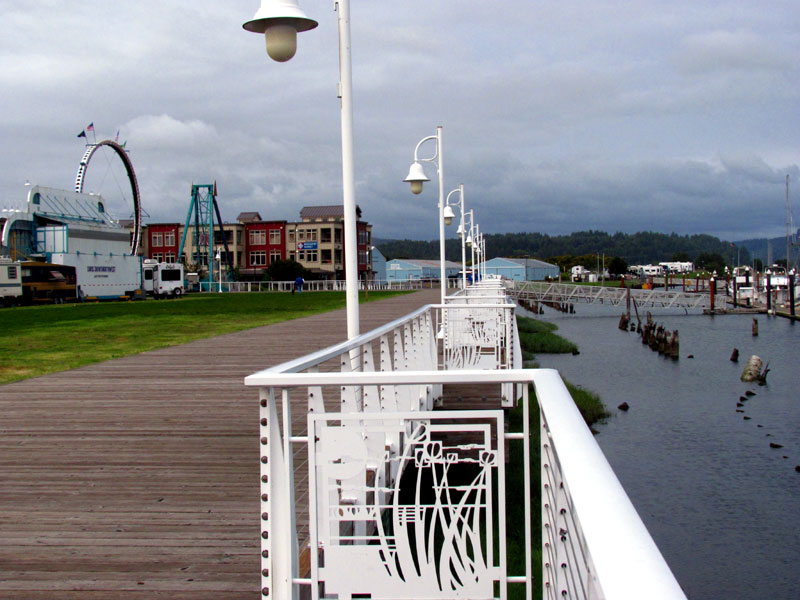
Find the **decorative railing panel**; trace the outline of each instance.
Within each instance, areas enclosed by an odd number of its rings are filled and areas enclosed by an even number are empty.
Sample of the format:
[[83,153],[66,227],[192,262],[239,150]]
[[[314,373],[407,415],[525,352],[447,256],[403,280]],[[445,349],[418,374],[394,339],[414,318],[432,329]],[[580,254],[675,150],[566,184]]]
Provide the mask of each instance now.
[[[505,539],[504,506],[498,506],[493,480],[504,483],[503,411],[412,412],[408,413],[357,415],[309,415],[309,434],[314,443],[309,449],[310,466],[311,546],[320,550],[311,554],[311,598],[339,598],[368,597],[387,600],[464,597],[477,600],[494,598],[494,585],[503,579],[505,555],[493,548],[494,510],[501,514],[498,526],[499,539]],[[384,442],[387,438],[404,440],[399,450]],[[460,442],[449,442],[448,434],[458,429]]]

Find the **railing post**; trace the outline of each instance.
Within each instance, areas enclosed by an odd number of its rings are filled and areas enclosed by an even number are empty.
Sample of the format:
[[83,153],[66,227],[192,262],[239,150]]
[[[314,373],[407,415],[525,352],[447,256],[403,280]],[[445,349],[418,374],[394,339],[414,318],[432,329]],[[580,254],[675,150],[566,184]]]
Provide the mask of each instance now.
[[285,389],[282,394],[284,418],[284,438],[281,434],[274,388],[260,388],[260,434],[261,550],[261,596],[284,600],[290,600],[295,597],[293,579],[297,577],[298,565],[298,545],[295,525],[293,460],[289,445],[291,430],[288,393]]

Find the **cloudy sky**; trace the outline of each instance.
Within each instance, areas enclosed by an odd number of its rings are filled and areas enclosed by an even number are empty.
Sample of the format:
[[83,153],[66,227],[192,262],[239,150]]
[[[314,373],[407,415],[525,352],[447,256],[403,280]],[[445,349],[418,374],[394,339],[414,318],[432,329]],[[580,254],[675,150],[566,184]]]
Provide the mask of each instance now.
[[[785,176],[791,175],[795,226],[800,218],[800,17],[796,1],[672,0],[668,2],[515,0],[352,0],[352,24],[357,200],[377,237],[432,239],[437,236],[435,168],[426,166],[432,181],[420,196],[412,196],[403,182],[417,142],[442,124],[445,191],[465,183],[467,208],[473,208],[483,232],[535,231],[557,234],[587,229],[715,234],[728,240],[785,233]],[[302,205],[341,203],[341,160],[336,19],[332,0],[303,0],[300,5],[321,24],[316,30],[299,35],[297,56],[283,65],[268,60],[262,37],[241,29],[258,8],[259,0],[186,0],[129,2],[45,0],[26,2],[0,0],[4,28],[0,43],[0,207],[21,205],[26,182],[71,190],[84,143],[76,135],[93,121],[97,140],[118,137],[128,145],[150,222],[185,220],[192,183],[217,182],[223,219],[232,221],[240,211],[258,210],[265,219],[296,219]],[[126,207],[118,166],[98,157],[91,162],[88,186]]]

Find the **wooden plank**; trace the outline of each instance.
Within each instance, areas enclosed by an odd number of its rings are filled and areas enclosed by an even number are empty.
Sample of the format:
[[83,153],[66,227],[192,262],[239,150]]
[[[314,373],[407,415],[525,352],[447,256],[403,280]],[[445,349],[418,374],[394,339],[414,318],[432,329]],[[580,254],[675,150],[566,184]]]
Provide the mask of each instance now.
[[[342,341],[346,336],[345,310],[341,310],[127,357],[0,387],[0,598],[11,600],[179,599],[257,598],[259,583],[258,391],[244,387],[243,378],[251,373]],[[367,331],[438,300],[438,290],[429,290],[361,305],[361,331]],[[307,464],[305,449],[295,451],[297,484],[298,528],[301,539],[307,537]],[[292,421],[298,432],[305,430],[305,397],[293,393]]]

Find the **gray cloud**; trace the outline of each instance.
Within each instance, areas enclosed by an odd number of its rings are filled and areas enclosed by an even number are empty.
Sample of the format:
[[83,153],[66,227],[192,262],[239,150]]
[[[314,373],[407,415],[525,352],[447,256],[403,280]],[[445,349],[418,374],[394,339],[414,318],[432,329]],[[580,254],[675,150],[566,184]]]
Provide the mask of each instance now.
[[[797,179],[800,156],[797,145],[800,60],[800,26],[791,2],[761,3],[737,0],[720,9],[684,0],[659,7],[610,1],[561,5],[512,0],[500,4],[469,0],[451,3],[410,0],[401,4],[354,2],[352,8],[357,200],[378,237],[435,238],[437,186],[429,184],[421,196],[411,196],[403,182],[416,142],[443,124],[446,192],[462,182],[484,232],[535,231],[562,233],[584,229],[708,232],[725,237],[779,235],[783,230],[784,175]],[[92,120],[99,138],[121,133],[137,171],[145,207],[154,220],[183,221],[192,183],[218,182],[223,217],[233,219],[241,210],[258,210],[265,218],[294,219],[303,205],[341,202],[341,169],[336,16],[328,4],[307,0],[301,4],[321,22],[317,30],[299,35],[298,55],[286,65],[268,62],[262,40],[240,28],[258,7],[258,0],[180,3],[40,2],[33,8],[1,0],[4,17],[0,82],[5,91],[0,100],[0,205],[20,203],[26,181],[70,189],[84,145],[74,136]]]

